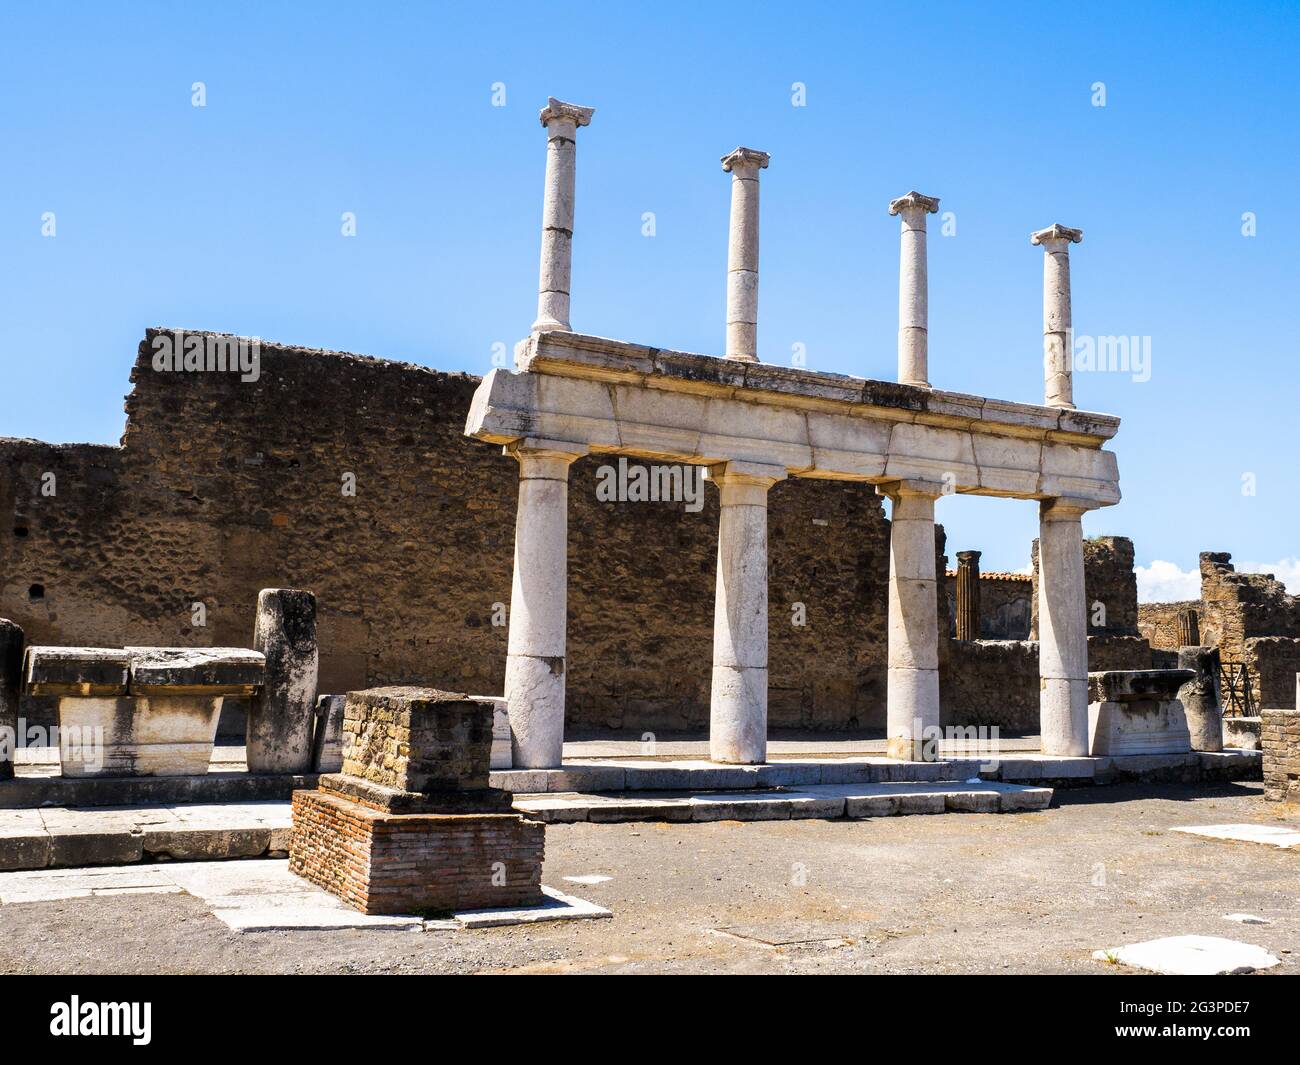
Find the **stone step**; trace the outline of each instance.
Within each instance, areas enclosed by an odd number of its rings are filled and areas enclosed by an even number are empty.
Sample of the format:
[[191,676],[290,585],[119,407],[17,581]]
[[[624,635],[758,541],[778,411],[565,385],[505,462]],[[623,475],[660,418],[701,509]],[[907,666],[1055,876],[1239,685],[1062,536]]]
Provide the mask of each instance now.
[[0,810],[0,871],[126,864],[161,860],[198,861],[275,856],[287,853],[291,826],[289,802],[260,802],[97,809],[71,809],[60,807],[20,810]]
[[846,758],[780,760],[761,765],[722,765],[705,760],[613,760],[567,761],[559,769],[514,769],[491,772],[490,785],[520,794],[640,791],[725,791],[849,784],[923,782],[959,782],[980,776],[981,760],[973,758],[930,762],[901,761],[880,756]]
[[858,819],[906,814],[938,814],[948,812],[991,813],[1042,810],[1051,805],[1052,789],[1001,783],[884,783],[818,785],[795,789],[759,789],[690,793],[642,792],[515,795],[515,809],[549,824],[647,821],[698,822],[727,820],[746,821],[849,818]]

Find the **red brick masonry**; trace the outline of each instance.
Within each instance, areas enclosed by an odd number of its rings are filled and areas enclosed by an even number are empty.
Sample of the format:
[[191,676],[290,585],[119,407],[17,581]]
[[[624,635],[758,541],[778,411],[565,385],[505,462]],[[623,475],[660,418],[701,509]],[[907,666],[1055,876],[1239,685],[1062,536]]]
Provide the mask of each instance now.
[[351,906],[371,915],[524,906],[541,903],[540,879],[544,848],[544,825],[512,813],[455,814],[445,813],[395,814],[373,809],[328,791],[294,791],[290,870],[335,894]]

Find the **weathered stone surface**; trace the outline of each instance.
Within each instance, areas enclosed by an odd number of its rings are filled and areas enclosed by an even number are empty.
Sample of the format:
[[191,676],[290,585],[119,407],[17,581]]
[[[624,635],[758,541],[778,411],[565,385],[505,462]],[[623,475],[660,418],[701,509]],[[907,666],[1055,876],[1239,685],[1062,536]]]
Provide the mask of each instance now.
[[1185,711],[1193,750],[1215,752],[1223,750],[1223,725],[1218,682],[1220,659],[1217,648],[1188,645],[1178,651],[1179,668],[1192,670],[1196,676],[1182,685],[1177,696]]
[[70,647],[31,646],[26,651],[24,675],[27,692],[34,695],[105,696],[126,695],[128,688],[131,653],[123,649]]
[[343,724],[346,701],[346,695],[320,695],[317,701],[313,738],[313,771],[335,774],[341,770],[343,758]]
[[5,618],[0,618],[0,781],[9,780],[13,775],[13,762],[17,741],[17,729],[21,688],[24,644],[24,633],[20,626]]
[[248,770],[255,773],[294,773],[310,771],[312,758],[312,735],[318,671],[317,616],[316,598],[311,592],[291,589],[264,589],[259,593],[254,638],[254,649],[266,657],[265,680],[255,699],[249,704],[246,741]]
[[1197,677],[1192,669],[1168,670],[1115,671],[1091,673],[1089,677],[1089,719],[1090,753],[1099,756],[1113,755],[1178,754],[1191,751],[1191,740],[1184,709],[1178,697],[1179,689]]
[[59,703],[60,767],[66,777],[111,776],[191,776],[205,773],[209,766],[222,700],[221,696],[204,695],[107,697],[61,696]]
[[265,656],[258,652],[242,648],[204,648],[130,647],[126,648],[130,655],[129,688],[132,694],[163,695],[216,694],[249,695],[265,680]]

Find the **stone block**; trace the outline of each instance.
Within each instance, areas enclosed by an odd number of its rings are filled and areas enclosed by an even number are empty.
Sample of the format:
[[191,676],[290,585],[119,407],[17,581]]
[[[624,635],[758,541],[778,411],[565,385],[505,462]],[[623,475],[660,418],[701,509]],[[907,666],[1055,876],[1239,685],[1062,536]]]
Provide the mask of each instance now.
[[419,687],[389,687],[348,693],[344,714],[344,774],[402,791],[419,792],[487,789],[489,776],[493,709],[491,702],[470,700],[466,695]]
[[192,648],[126,647],[130,657],[128,690],[133,694],[155,695],[216,694],[250,695],[263,683],[265,676],[265,656],[258,652],[240,648]]
[[26,649],[24,675],[27,694],[35,695],[107,697],[125,695],[128,690],[131,654],[126,649],[33,646]]

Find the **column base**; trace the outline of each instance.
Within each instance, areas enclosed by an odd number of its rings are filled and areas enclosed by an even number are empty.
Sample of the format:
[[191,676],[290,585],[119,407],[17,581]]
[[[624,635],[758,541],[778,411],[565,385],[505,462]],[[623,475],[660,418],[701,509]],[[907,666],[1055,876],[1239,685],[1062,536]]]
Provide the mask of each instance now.
[[723,764],[766,764],[768,670],[756,667],[737,667],[714,665],[712,677],[710,728],[710,760]]
[[510,712],[512,755],[514,768],[561,768],[563,757],[565,698],[565,659],[561,657],[539,657],[510,654],[507,658],[504,693]]

